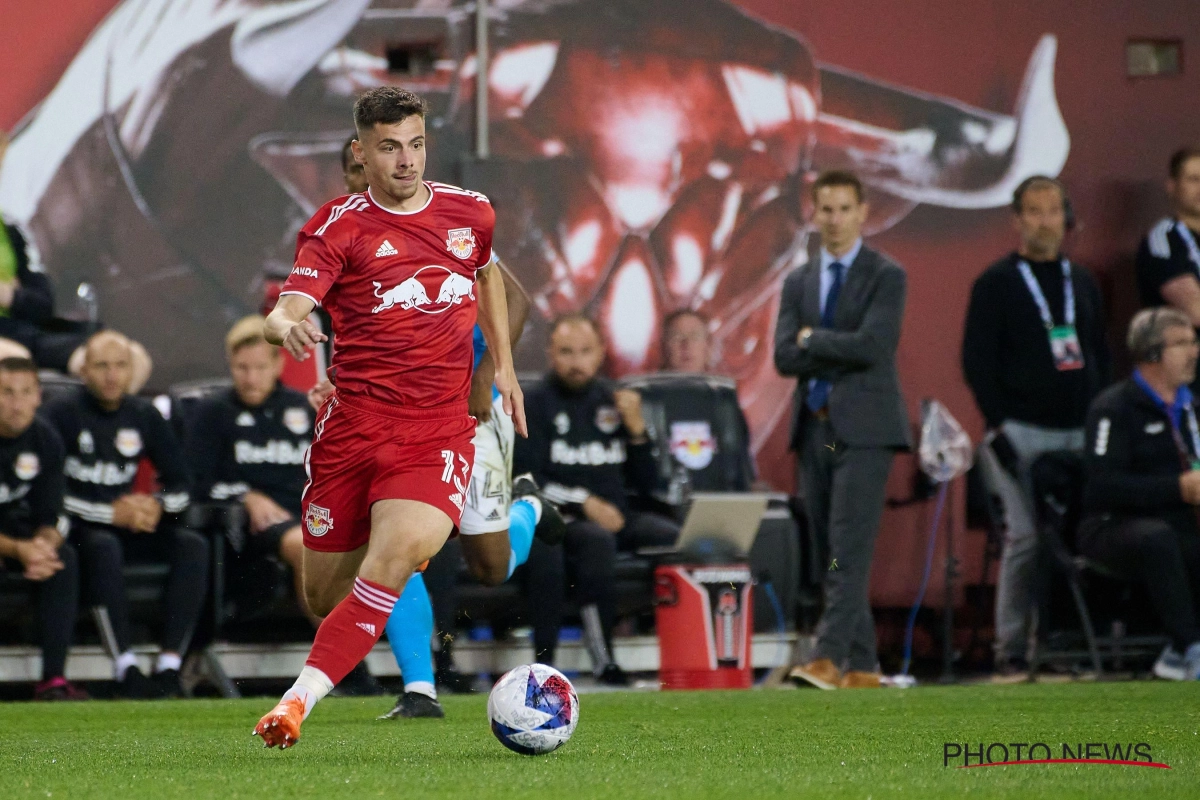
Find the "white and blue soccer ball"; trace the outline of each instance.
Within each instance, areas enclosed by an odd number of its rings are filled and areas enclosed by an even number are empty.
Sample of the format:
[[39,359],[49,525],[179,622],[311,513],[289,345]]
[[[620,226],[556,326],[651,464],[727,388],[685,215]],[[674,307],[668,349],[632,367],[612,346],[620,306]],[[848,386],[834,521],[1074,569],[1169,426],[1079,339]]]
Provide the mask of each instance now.
[[513,751],[526,755],[537,755],[551,752],[565,744],[575,730],[579,716],[579,703],[577,694],[569,680],[561,673],[547,665],[536,663],[517,667],[502,676],[492,688],[488,701],[488,713],[492,732],[501,743]]

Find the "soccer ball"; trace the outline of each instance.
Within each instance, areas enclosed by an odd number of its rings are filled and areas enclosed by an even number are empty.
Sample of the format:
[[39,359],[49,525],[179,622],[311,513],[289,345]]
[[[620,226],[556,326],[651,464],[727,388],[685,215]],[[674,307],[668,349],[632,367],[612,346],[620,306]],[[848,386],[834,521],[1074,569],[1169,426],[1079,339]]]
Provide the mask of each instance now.
[[544,664],[532,664],[517,667],[503,675],[491,690],[488,702],[488,713],[492,732],[503,745],[516,752],[526,755],[535,755],[548,753],[562,746],[571,736],[578,722],[579,710],[578,696],[568,679],[558,671]]

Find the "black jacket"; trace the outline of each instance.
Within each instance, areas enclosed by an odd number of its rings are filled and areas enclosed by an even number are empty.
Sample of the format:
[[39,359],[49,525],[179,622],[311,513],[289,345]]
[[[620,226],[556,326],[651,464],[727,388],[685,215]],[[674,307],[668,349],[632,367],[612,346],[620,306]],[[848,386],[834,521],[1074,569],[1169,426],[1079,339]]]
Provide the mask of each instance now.
[[5,224],[5,231],[12,246],[13,253],[17,255],[17,282],[21,285],[12,298],[12,304],[7,314],[0,317],[0,336],[11,338],[19,338],[4,331],[14,328],[13,323],[26,323],[36,326],[44,325],[54,314],[54,286],[43,272],[36,272],[31,269],[28,243],[16,225]]
[[[1125,516],[1152,516],[1162,518],[1178,530],[1198,533],[1195,509],[1183,501],[1178,481],[1183,468],[1167,414],[1131,378],[1107,388],[1095,400],[1088,411],[1086,428],[1084,511],[1088,514],[1111,514]],[[1182,438],[1189,453],[1196,458],[1185,415],[1181,429]]]
[[194,492],[197,499],[227,500],[241,497],[250,489],[267,495],[285,509],[299,516],[302,490],[306,481],[304,457],[311,440],[314,415],[304,394],[279,384],[259,407],[248,407],[241,402],[232,387],[203,400],[198,406],[188,427],[185,447],[194,476]]
[[131,492],[142,456],[148,456],[157,471],[162,490],[158,495],[165,515],[178,515],[187,507],[189,500],[189,477],[179,444],[168,423],[148,399],[127,396],[116,411],[105,411],[84,386],[76,391],[45,406],[45,415],[60,435],[66,450],[64,507],[69,516],[93,523],[112,524],[112,502]]
[[[1188,248],[1176,226],[1178,221],[1169,217],[1159,221],[1141,241],[1136,255],[1136,272],[1141,307],[1169,305],[1162,296],[1161,289],[1163,285],[1182,275],[1197,276],[1200,266],[1192,263]],[[1193,231],[1193,236],[1200,241],[1200,232]]]
[[[992,429],[1008,418],[1049,428],[1078,428],[1083,424],[1090,401],[1111,381],[1111,359],[1105,336],[1105,320],[1099,286],[1088,270],[1072,263],[1071,279],[1076,301],[1076,328],[1085,361],[1082,369],[1060,372],[1054,365],[1047,333],[1034,300],[1019,272],[1017,253],[1012,253],[986,270],[974,283],[967,313],[962,348],[963,369],[978,406]],[[1043,293],[1056,325],[1064,324],[1064,294],[1060,262],[1031,262],[1031,269]]]
[[514,475],[530,471],[548,499],[570,511],[584,502],[590,493],[609,501],[623,512],[628,511],[627,490],[632,487],[649,494],[656,484],[655,444],[648,440],[641,444],[633,445],[614,404],[612,383],[597,378],[579,392],[568,390],[553,375],[549,375],[526,395],[525,402],[529,438],[517,437],[514,453]]
[[64,478],[64,448],[60,437],[51,425],[43,419],[35,417],[33,423],[17,437],[9,438],[0,437],[0,533],[13,537],[29,536],[41,527],[56,527],[63,536],[67,535],[69,527],[62,510]]

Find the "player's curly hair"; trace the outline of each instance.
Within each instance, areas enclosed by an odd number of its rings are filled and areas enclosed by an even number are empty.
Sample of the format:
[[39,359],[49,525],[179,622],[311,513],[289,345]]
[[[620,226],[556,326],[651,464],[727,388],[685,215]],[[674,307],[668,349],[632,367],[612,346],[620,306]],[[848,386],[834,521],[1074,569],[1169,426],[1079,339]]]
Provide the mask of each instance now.
[[382,86],[370,90],[359,97],[354,106],[354,120],[356,129],[360,134],[377,123],[388,124],[395,124],[411,116],[425,117],[428,109],[424,99],[412,92],[395,86]]

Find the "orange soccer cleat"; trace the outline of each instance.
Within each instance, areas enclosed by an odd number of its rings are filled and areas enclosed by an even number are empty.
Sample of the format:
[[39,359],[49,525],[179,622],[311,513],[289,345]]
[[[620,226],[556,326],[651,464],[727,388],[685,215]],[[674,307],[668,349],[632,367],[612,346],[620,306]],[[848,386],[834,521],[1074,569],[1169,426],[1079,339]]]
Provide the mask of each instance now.
[[279,746],[281,750],[292,746],[298,741],[300,734],[300,727],[304,718],[305,710],[304,702],[298,698],[292,697],[281,701],[259,721],[254,730],[253,735],[262,737],[265,747]]

